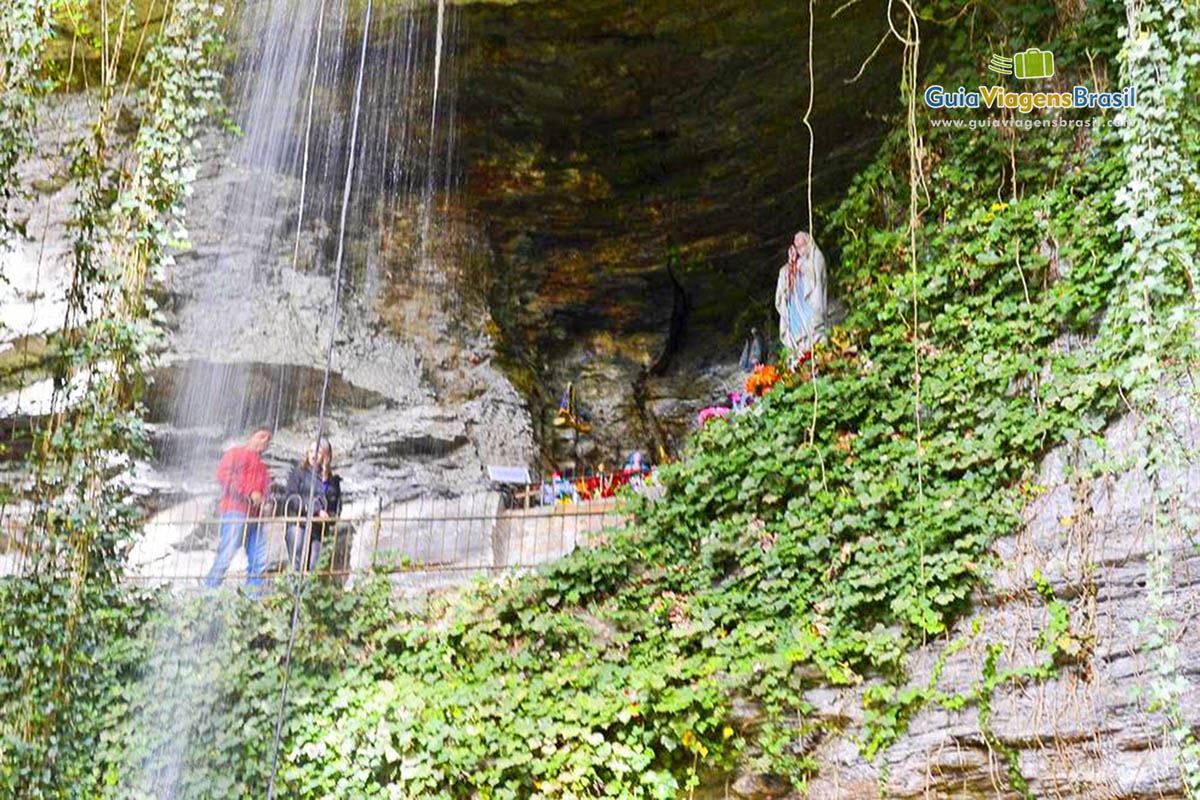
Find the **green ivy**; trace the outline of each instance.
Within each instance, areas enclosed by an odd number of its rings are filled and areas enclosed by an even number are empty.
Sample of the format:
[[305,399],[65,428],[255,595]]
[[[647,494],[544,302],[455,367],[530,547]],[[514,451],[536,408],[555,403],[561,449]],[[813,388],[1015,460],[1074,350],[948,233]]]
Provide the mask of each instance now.
[[1111,350],[1120,357],[1122,390],[1137,421],[1137,436],[1147,455],[1142,468],[1151,482],[1153,504],[1148,522],[1147,592],[1150,618],[1135,625],[1134,633],[1143,637],[1142,649],[1153,668],[1142,688],[1151,712],[1159,712],[1167,739],[1174,745],[1184,790],[1190,798],[1200,797],[1200,738],[1186,723],[1181,702],[1190,684],[1179,672],[1170,594],[1174,553],[1172,541],[1194,541],[1199,525],[1186,511],[1185,487],[1174,485],[1170,476],[1192,464],[1192,454],[1176,432],[1165,386],[1176,386],[1193,406],[1199,396],[1189,373],[1197,357],[1196,341],[1200,330],[1194,269],[1200,253],[1200,117],[1194,101],[1200,86],[1200,9],[1193,3],[1172,1],[1150,4],[1127,0],[1127,22],[1120,60],[1123,82],[1139,86],[1140,105],[1123,112],[1122,143],[1129,166],[1129,183],[1118,194],[1119,227],[1126,235],[1120,299],[1109,322]]
[[[287,717],[280,779],[283,795],[435,797],[675,797],[746,759],[801,784],[814,766],[803,743],[821,732],[808,720],[803,690],[819,684],[851,685],[881,676],[883,685],[868,695],[872,722],[864,751],[886,747],[925,700],[986,706],[997,685],[1043,676],[1071,641],[1068,612],[1054,601],[1037,675],[993,671],[969,697],[938,697],[935,687],[904,689],[906,652],[950,630],[987,570],[991,541],[1015,529],[1037,458],[1066,437],[1097,433],[1118,405],[1112,368],[1063,340],[1094,337],[1121,270],[1115,196],[1127,167],[1116,138],[1097,131],[1075,138],[1048,129],[955,131],[923,129],[928,166],[917,240],[919,331],[912,330],[905,140],[894,135],[828,218],[824,239],[838,255],[834,294],[848,299],[850,313],[817,356],[817,378],[798,375],[778,386],[750,412],[699,431],[681,463],[660,470],[666,498],[654,503],[632,501],[637,522],[606,541],[512,584],[486,584],[421,612],[402,609],[377,588],[343,595],[328,589],[306,599],[297,647],[295,707]],[[244,725],[261,729],[272,713],[285,638],[278,622],[261,622],[232,640],[246,642],[212,716],[193,737],[222,743],[189,762],[196,795],[254,796],[266,782],[259,743],[221,733]],[[735,696],[761,708],[761,724],[741,725],[731,714]],[[921,406],[917,408],[911,383],[918,357],[922,374]]]
[[[0,709],[4,715],[0,725],[0,796],[15,798],[97,798],[103,761],[97,758],[112,727],[112,714],[122,713],[122,687],[135,680],[144,655],[138,644],[138,633],[148,614],[150,598],[143,593],[112,586],[88,587],[69,652],[63,652],[74,591],[69,580],[41,575],[0,581],[0,632],[6,644],[0,651]],[[55,724],[44,731],[44,736],[33,740],[20,729],[16,712],[22,708],[55,710]],[[70,703],[63,703],[53,679],[60,669],[71,674]]]

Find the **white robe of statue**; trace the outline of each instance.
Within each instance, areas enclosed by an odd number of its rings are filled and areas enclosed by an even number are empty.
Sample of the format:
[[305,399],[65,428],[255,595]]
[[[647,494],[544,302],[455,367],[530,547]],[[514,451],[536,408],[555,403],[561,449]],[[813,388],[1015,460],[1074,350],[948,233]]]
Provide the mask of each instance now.
[[775,306],[780,315],[780,340],[790,352],[793,361],[813,347],[823,337],[826,311],[826,263],[823,255],[809,233],[801,231],[796,234],[793,243],[789,248],[787,262],[780,271],[776,289]]

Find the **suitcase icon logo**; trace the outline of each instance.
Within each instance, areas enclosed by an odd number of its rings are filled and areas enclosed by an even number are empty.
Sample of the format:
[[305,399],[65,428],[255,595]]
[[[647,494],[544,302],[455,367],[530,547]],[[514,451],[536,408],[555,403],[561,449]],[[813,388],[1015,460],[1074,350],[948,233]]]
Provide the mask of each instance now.
[[1048,78],[1054,76],[1054,58],[1052,52],[1032,48],[1026,51],[1015,54],[1013,59],[1015,76],[1020,79]]

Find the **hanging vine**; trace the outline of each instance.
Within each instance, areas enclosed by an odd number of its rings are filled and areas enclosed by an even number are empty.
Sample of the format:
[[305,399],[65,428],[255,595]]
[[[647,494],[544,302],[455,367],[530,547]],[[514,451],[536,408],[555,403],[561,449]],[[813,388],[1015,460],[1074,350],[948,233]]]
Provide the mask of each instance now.
[[1200,742],[1185,721],[1182,703],[1190,685],[1178,669],[1178,623],[1170,617],[1176,602],[1172,591],[1174,554],[1180,542],[1195,538],[1197,523],[1184,512],[1187,499],[1176,477],[1192,463],[1191,448],[1180,433],[1168,386],[1182,389],[1195,409],[1200,390],[1191,378],[1200,326],[1194,270],[1200,251],[1200,215],[1196,214],[1200,177],[1196,156],[1200,116],[1194,107],[1200,61],[1200,15],[1196,5],[1176,0],[1148,4],[1140,0],[1126,0],[1127,23],[1121,61],[1123,84],[1137,87],[1139,104],[1123,112],[1120,131],[1130,180],[1116,195],[1121,212],[1117,225],[1127,236],[1122,262],[1121,302],[1114,310],[1109,327],[1111,344],[1123,365],[1119,382],[1148,457],[1143,467],[1151,483],[1154,501],[1148,512],[1147,600],[1151,615],[1134,627],[1151,668],[1144,690],[1150,712],[1160,713],[1167,739],[1175,747],[1182,782],[1189,797],[1200,797]]
[[8,249],[14,236],[23,234],[22,225],[11,216],[10,204],[21,194],[17,170],[20,161],[31,152],[35,143],[36,98],[48,88],[49,82],[37,74],[45,43],[50,34],[50,23],[56,0],[11,0],[0,17],[0,42],[4,43],[3,57],[0,61],[0,250]]

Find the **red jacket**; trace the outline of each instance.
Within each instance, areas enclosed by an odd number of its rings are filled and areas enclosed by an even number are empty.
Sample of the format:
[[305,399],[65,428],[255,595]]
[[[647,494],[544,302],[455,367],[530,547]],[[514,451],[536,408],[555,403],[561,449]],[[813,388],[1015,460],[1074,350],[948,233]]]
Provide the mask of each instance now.
[[243,446],[235,446],[226,452],[218,467],[216,475],[222,490],[218,513],[237,512],[249,515],[259,512],[256,505],[253,509],[249,497],[253,492],[259,492],[265,497],[269,488],[270,480],[266,466],[258,453]]

